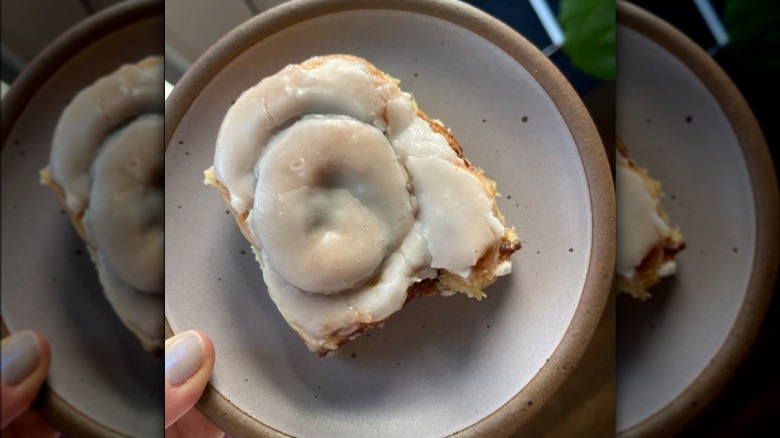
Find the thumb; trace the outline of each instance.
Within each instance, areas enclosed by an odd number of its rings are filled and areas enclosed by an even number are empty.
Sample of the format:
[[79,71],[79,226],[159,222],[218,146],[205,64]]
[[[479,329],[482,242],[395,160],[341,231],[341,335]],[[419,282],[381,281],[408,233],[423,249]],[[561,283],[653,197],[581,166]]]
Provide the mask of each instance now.
[[167,429],[193,407],[202,394],[209,379],[214,366],[215,356],[214,346],[208,336],[198,330],[185,331],[165,341],[165,428]]
[[13,334],[2,340],[2,379],[1,418],[2,428],[4,428],[28,408],[36,396],[47,375],[50,361],[50,349],[47,341],[38,331],[25,330]]

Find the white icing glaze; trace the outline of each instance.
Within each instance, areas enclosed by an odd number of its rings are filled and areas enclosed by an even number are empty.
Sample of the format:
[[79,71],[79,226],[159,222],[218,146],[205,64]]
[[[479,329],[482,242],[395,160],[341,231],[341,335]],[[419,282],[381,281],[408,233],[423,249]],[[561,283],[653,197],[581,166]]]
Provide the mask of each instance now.
[[436,157],[460,166],[464,166],[463,160],[459,158],[449,145],[446,139],[440,134],[434,132],[428,123],[415,115],[411,122],[396,134],[391,137],[391,142],[396,152],[400,159],[404,160],[409,156],[422,158],[431,157]]
[[162,91],[163,62],[153,62],[153,58],[148,58],[136,64],[123,66],[111,74],[102,78],[80,92],[67,107],[60,118],[55,129],[50,159],[52,176],[65,190],[67,207],[76,214],[80,213],[86,208],[90,187],[89,169],[98,151],[108,135],[116,128],[143,113],[155,113],[162,114],[164,102]]
[[[628,160],[619,155],[617,162],[616,177],[618,214],[617,215],[617,272],[628,278],[632,278],[636,269],[651,249],[663,244],[671,229],[658,212],[659,201],[654,195],[641,175],[629,165]],[[674,272],[674,262],[669,266],[663,271],[670,274]],[[658,274],[665,275],[662,271]]]
[[499,240],[504,232],[504,227],[492,213],[492,203],[480,181],[463,167],[431,155],[425,158],[409,157],[406,161],[406,166],[412,177],[412,183],[420,208],[420,221],[423,226],[423,232],[428,241],[428,248],[432,256],[432,267],[445,269],[466,278],[470,275],[471,269],[487,250]]
[[275,75],[266,79],[243,93],[229,111],[222,124],[218,135],[215,158],[215,175],[231,193],[231,205],[239,213],[245,213],[252,205],[255,182],[253,171],[263,149],[279,127],[305,114],[331,114],[346,115],[384,130],[386,126],[383,115],[387,100],[400,95],[400,90],[388,81],[369,74],[362,65],[336,58],[323,58],[322,64],[308,69],[298,65],[290,65]]
[[[364,63],[348,57],[313,58],[302,65],[291,65],[243,93],[229,110],[220,129],[215,156],[214,176],[231,194],[230,204],[239,214],[248,211],[247,224],[255,245],[262,249],[257,254],[270,295],[290,325],[304,338],[311,349],[336,349],[332,336],[349,335],[362,324],[382,321],[403,306],[410,285],[436,275],[439,268],[467,278],[480,257],[501,241],[505,228],[493,212],[493,198],[483,183],[468,170],[465,163],[452,149],[447,140],[418,115],[410,94],[401,92],[392,81],[369,70]],[[498,275],[508,274],[512,263],[503,263],[493,271]]]
[[264,264],[263,273],[270,296],[290,324],[306,341],[308,345],[336,349],[335,345],[328,344],[334,334],[340,332],[351,333],[358,324],[380,322],[402,308],[406,300],[406,291],[411,284],[436,275],[436,270],[424,267],[430,260],[425,251],[426,242],[419,223],[415,223],[397,251],[391,254],[384,262],[379,270],[381,273],[376,284],[365,286],[334,295],[309,294],[289,284],[272,269],[268,269],[268,254],[263,250],[262,256]]
[[63,189],[66,205],[77,220],[81,220],[104,292],[122,321],[136,334],[148,350],[160,349],[163,342],[163,313],[164,273],[163,250],[164,243],[163,136],[163,78],[161,57],[151,57],[133,65],[125,65],[81,91],[63,113],[55,129],[50,160],[51,178]]
[[84,214],[84,224],[90,239],[98,250],[108,269],[119,279],[141,292],[154,292],[159,293],[163,290],[164,276],[163,246],[164,242],[164,193],[161,181],[163,157],[160,133],[164,130],[163,116],[157,114],[141,116],[119,131],[109,136],[93,163],[91,172],[93,181],[89,198],[89,205]]
[[398,162],[388,141],[377,128],[342,116],[308,116],[274,136],[257,167],[259,176],[253,209],[250,214],[251,230],[260,246],[274,256],[268,262],[281,276],[297,287],[310,292],[333,293],[350,288],[371,277],[388,252],[395,248],[412,225],[412,209],[406,175]]

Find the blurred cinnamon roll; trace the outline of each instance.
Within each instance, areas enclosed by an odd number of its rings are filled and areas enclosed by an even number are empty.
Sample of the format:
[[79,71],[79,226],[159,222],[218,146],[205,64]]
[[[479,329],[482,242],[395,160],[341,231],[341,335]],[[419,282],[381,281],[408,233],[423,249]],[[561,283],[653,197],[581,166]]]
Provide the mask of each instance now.
[[163,258],[164,229],[163,210],[163,66],[161,56],[147,58],[133,65],[125,65],[79,92],[62,113],[54,133],[49,166],[41,171],[41,182],[54,188],[76,230],[87,245],[106,296],[123,323],[133,332],[148,351],[159,353],[163,346],[164,265]]
[[662,192],[660,182],[652,177],[647,170],[636,164],[628,155],[628,150],[621,140],[617,139],[618,150],[616,172],[617,200],[617,248],[616,269],[618,290],[643,300],[650,298],[649,289],[665,277],[674,274],[676,270],[675,255],[685,248],[685,241],[679,228],[671,226],[668,216],[661,203]]

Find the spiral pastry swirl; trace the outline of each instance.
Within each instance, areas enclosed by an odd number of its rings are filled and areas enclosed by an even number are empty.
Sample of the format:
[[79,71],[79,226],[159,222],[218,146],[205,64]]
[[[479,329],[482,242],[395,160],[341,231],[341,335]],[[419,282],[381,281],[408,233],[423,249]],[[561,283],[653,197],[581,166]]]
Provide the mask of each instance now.
[[50,166],[41,172],[42,181],[55,189],[78,233],[87,244],[106,296],[122,321],[139,339],[146,349],[153,352],[161,351],[163,344],[164,265],[163,256],[164,232],[163,208],[164,204],[163,175],[163,66],[160,57],[149,57],[133,65],[125,65],[79,92],[62,114],[55,129],[50,157]]
[[379,325],[414,295],[460,291],[481,299],[482,288],[510,269],[508,258],[520,245],[513,228],[505,226],[495,203],[495,184],[462,157],[462,150],[448,131],[418,110],[411,96],[397,88],[397,82],[363,59],[347,55],[330,55],[289,66],[243,93],[229,110],[221,126],[216,147],[214,167],[206,171],[206,182],[219,188],[258,257],[270,295],[289,324],[300,334],[311,350],[324,355],[368,328]]

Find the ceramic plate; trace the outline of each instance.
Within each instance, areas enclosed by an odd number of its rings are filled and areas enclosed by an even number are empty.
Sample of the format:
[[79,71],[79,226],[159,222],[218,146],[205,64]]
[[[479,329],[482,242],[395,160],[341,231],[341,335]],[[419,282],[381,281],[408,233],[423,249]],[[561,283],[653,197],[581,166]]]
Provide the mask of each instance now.
[[[166,103],[166,315],[171,333],[197,327],[212,336],[218,353],[214,373],[200,407],[213,421],[233,435],[354,436],[442,436],[458,433],[509,433],[537,412],[574,367],[595,330],[606,301],[614,257],[614,194],[604,149],[582,103],[560,73],[536,48],[500,22],[464,4],[447,1],[349,1],[345,2],[307,1],[287,4],[255,17],[221,39],[183,76]],[[415,299],[380,328],[344,346],[337,355],[323,359],[311,353],[285,322],[268,296],[259,267],[217,191],[203,184],[203,170],[212,165],[216,135],[225,113],[241,92],[289,64],[328,52],[360,55],[397,79],[428,115],[445,121],[464,148],[467,156],[498,182],[501,209],[522,236],[523,247],[514,257],[513,272],[487,289],[488,298],[480,302],[461,297]]]
[[631,5],[621,4],[618,9],[618,35],[617,130],[633,157],[661,181],[665,197],[663,203],[673,223],[680,226],[688,246],[678,257],[678,273],[652,289],[653,298],[643,303],[622,295],[617,302],[617,430],[627,436],[667,436],[674,433],[713,397],[743,357],[756,332],[768,303],[777,268],[778,240],[777,189],[768,150],[753,115],[737,89],[715,62],[687,37],[659,19]]
[[123,325],[105,298],[85,246],[75,232],[52,190],[39,184],[38,171],[47,165],[52,135],[57,121],[66,104],[81,89],[125,63],[133,63],[151,54],[160,53],[163,23],[161,2],[131,2],[104,11],[82,22],[60,37],[34,60],[12,86],[3,101],[2,166],[2,312],[4,332],[32,328],[40,330],[49,340],[52,348],[52,362],[40,409],[53,425],[71,436],[157,436],[163,428],[163,361],[146,353],[135,338]]

